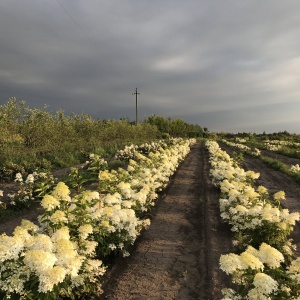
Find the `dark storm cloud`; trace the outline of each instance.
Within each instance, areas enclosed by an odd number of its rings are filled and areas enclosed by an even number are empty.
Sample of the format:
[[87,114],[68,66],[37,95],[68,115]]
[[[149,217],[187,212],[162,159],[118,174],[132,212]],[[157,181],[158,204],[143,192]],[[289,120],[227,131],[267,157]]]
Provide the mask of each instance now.
[[102,118],[116,118],[127,117],[135,119],[135,99],[132,94],[137,86],[139,93],[139,119],[152,114],[159,114],[172,117],[180,117],[191,123],[197,123],[214,131],[271,131],[286,130],[299,133],[298,117],[294,112],[300,109],[299,95],[300,42],[299,38],[300,22],[298,15],[300,4],[296,1],[275,2],[271,1],[173,1],[120,0],[104,1],[97,0],[81,1],[35,1],[3,0],[0,4],[0,103],[5,103],[11,97],[26,101],[29,106],[40,107],[46,104],[53,110],[61,108],[67,112],[86,113]]

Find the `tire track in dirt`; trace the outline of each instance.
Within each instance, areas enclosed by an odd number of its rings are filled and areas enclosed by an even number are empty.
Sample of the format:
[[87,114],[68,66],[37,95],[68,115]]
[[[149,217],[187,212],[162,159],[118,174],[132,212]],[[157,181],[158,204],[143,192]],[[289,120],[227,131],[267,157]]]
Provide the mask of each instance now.
[[120,300],[131,299],[141,300],[162,299],[166,300],[177,299],[187,300],[192,299],[214,300],[220,298],[220,290],[224,287],[229,285],[229,279],[219,268],[219,258],[221,254],[231,252],[231,235],[229,227],[222,222],[219,211],[219,192],[212,184],[209,177],[209,169],[208,154],[202,142],[193,147],[186,159],[179,167],[168,187],[166,196],[161,198],[153,212],[154,216],[150,228],[138,239],[130,257],[118,260],[107,276],[107,282],[103,287],[105,292],[99,299]]

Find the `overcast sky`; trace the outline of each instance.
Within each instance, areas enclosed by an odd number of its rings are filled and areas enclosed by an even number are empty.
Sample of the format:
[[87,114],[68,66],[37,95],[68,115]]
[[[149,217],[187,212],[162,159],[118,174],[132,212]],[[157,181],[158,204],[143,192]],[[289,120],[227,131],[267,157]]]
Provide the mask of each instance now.
[[139,93],[138,120],[154,114],[174,118],[181,118],[189,123],[197,124],[217,132],[275,132],[287,130],[292,133],[300,133],[300,1],[232,0],[62,0],[0,0],[0,104],[5,104],[11,96],[23,101],[32,108],[47,105],[52,112],[62,108],[67,113],[86,113],[95,118],[108,119],[119,119],[123,117],[135,121],[135,87]]

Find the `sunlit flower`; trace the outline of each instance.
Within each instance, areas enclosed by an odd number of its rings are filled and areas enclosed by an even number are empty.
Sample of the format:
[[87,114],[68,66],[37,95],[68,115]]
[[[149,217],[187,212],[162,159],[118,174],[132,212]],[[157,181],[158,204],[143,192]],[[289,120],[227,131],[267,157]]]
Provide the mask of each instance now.
[[82,199],[85,201],[89,202],[93,200],[99,200],[100,198],[99,192],[95,191],[84,191],[82,194]]
[[113,195],[109,194],[106,195],[103,199],[104,202],[109,205],[116,204],[120,204],[121,202],[121,195],[118,193],[114,193]]
[[260,247],[259,246],[259,251],[258,256],[262,262],[268,265],[272,269],[280,267],[280,264],[284,261],[284,257],[283,254],[276,249],[265,243],[262,243]]
[[289,274],[290,278],[297,280],[297,281],[300,285],[300,258],[298,257],[297,259],[293,260],[288,268],[287,273]]
[[45,195],[41,201],[41,204],[43,208],[47,211],[50,211],[58,207],[59,209],[60,205],[60,202],[54,196],[50,195]]
[[132,165],[128,165],[127,169],[129,173],[130,172],[133,172],[135,169]]
[[93,233],[93,228],[91,224],[85,224],[83,225],[78,228],[79,235],[81,239],[85,239],[89,236],[88,235]]
[[43,234],[39,234],[35,236],[34,237],[33,243],[30,248],[30,249],[35,250],[42,250],[48,252],[52,252],[53,248],[53,244],[50,237],[47,235]]
[[283,191],[280,191],[276,192],[273,196],[274,200],[279,202],[286,199],[285,196],[285,192]]
[[33,236],[30,234],[29,234],[27,229],[20,227],[22,226],[17,226],[14,230],[13,232],[14,238],[18,240],[20,244],[20,245],[24,245],[24,247],[31,247],[34,242],[34,236]]
[[257,191],[258,193],[264,195],[264,194],[268,194],[268,191],[266,187],[262,186],[258,186]]
[[106,269],[103,265],[102,261],[101,260],[89,259],[86,262],[85,267],[85,271],[89,273],[92,273],[97,276],[101,276],[104,275]]
[[263,264],[257,257],[246,251],[242,253],[241,252],[240,258],[244,264],[248,266],[251,269],[259,269],[263,270],[264,269],[264,265]]
[[254,285],[257,290],[261,293],[265,295],[268,295],[274,292],[278,289],[278,283],[273,278],[268,275],[264,273],[257,273],[254,277],[253,285]]
[[82,245],[81,251],[80,249],[80,254],[84,254],[86,256],[93,256],[95,254],[95,250],[98,244],[99,243],[95,241],[91,241],[85,240],[84,242],[83,240],[81,247]]
[[63,226],[65,227],[62,227],[55,231],[51,237],[51,240],[55,243],[60,240],[69,240],[70,238],[69,232],[69,228],[67,226]]
[[15,181],[14,179],[15,182],[21,182],[19,183],[23,182],[22,174],[21,173],[17,173],[15,177]]
[[55,266],[52,268],[47,269],[40,274],[39,275],[39,281],[40,279],[39,288],[39,292],[44,293],[48,293],[46,292],[52,291],[53,287],[59,283],[64,281],[67,271],[66,269],[61,267],[62,266]]
[[35,179],[33,174],[29,174],[26,179],[25,182],[26,184],[30,184],[34,183]]
[[57,198],[55,199],[63,200],[69,202],[71,201],[71,197],[69,196],[70,192],[70,191],[67,185],[63,182],[59,182],[55,188],[54,189],[52,193],[53,197]]
[[25,219],[22,219],[21,224],[20,226],[25,229],[29,231],[31,231],[35,232],[40,228],[37,225],[30,221]]
[[56,210],[50,217],[50,221],[55,224],[63,223],[67,223],[68,221],[67,216],[66,218],[65,212],[60,210]]
[[1,235],[0,236],[0,262],[5,262],[3,261],[11,259],[15,259],[18,257],[24,246],[24,243],[22,239],[16,237],[12,237],[5,235],[7,234],[3,234]]
[[236,293],[233,289],[227,288],[225,288],[221,290],[223,297],[221,300],[241,300],[241,296]]
[[43,250],[39,250],[33,249],[35,250],[28,250],[25,254],[24,259],[24,263],[31,269],[35,271],[39,274],[40,274],[47,270],[48,269],[53,267],[55,262],[57,261],[55,254]]
[[239,255],[232,253],[228,253],[230,254],[221,255],[220,260],[220,268],[227,274],[233,274],[235,271],[244,269],[247,267],[244,262],[240,259]]
[[120,191],[123,196],[128,199],[129,198],[131,197],[132,191],[130,184],[131,183],[126,182],[122,182],[124,181],[120,182],[117,186],[117,187]]

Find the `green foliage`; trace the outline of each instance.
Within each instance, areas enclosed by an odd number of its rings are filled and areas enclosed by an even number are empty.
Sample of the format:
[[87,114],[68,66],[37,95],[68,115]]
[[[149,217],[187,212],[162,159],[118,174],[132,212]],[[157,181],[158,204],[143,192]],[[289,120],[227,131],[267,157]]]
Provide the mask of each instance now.
[[203,137],[204,133],[204,131],[199,125],[189,124],[179,118],[173,119],[169,118],[165,118],[162,116],[154,116],[156,115],[148,117],[149,118],[145,120],[150,124],[155,125],[158,129],[160,133],[160,137],[163,138],[169,138],[170,136],[175,137],[187,137],[191,138],[196,137]]
[[280,161],[276,159],[264,156],[261,156],[261,159],[268,165],[272,168],[276,170],[278,170],[285,171],[287,168],[287,166],[283,163]]
[[121,168],[125,166],[125,162],[120,160],[113,160],[108,163],[108,168],[109,170]]
[[234,151],[232,154],[232,159],[235,165],[237,166],[241,166],[244,161],[244,158],[242,153],[240,153],[242,152],[238,153]]

